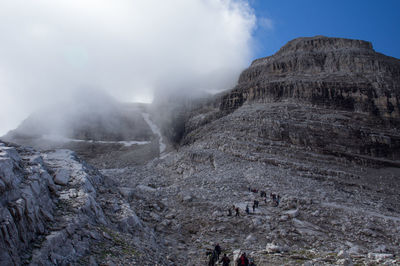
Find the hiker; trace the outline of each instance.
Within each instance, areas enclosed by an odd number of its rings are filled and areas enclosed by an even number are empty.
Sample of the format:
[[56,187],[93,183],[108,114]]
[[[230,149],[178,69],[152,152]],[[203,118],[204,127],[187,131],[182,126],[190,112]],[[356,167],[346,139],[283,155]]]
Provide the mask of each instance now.
[[274,201],[275,203],[276,199],[276,195],[272,193],[271,192],[270,196],[273,202]]
[[254,200],[254,204],[257,209],[259,206],[259,201],[258,200]]
[[246,253],[244,253],[238,258],[237,263],[237,265],[240,266],[249,266],[249,261],[247,257],[246,258]]
[[255,262],[254,264],[254,259],[250,258],[249,261],[249,266],[256,266]]
[[213,252],[209,251],[208,252],[207,250],[206,255],[208,258],[208,266],[214,266],[215,264],[215,262],[213,260],[213,255],[212,257]]
[[222,266],[229,266],[230,262],[230,260],[225,253],[224,255],[220,261],[222,264]]
[[249,211],[249,207],[247,203],[246,208],[245,210],[247,215],[248,214],[251,213]]
[[208,252],[207,254],[209,257],[209,261],[208,266],[215,266],[215,264],[218,260],[217,259],[217,254],[215,250],[215,248],[212,252]]
[[219,260],[219,256],[220,256],[222,250],[221,249],[220,245],[217,243],[214,249],[216,252],[217,256],[217,260]]
[[280,197],[279,193],[276,199],[276,205],[278,208],[280,201],[281,197]]
[[228,216],[232,216],[232,212],[230,208],[228,210]]
[[254,214],[255,212],[255,207],[256,209],[255,205],[256,206],[254,202],[252,206],[253,212]]
[[236,212],[235,216],[240,216],[239,212],[239,208],[237,207],[236,206],[235,211]]

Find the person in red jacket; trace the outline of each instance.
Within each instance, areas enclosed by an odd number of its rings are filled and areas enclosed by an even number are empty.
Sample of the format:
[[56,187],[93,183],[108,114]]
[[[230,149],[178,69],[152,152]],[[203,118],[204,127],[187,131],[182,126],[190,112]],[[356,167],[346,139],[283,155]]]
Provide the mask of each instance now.
[[249,261],[246,255],[246,253],[243,253],[239,259],[237,261],[237,266],[249,266]]

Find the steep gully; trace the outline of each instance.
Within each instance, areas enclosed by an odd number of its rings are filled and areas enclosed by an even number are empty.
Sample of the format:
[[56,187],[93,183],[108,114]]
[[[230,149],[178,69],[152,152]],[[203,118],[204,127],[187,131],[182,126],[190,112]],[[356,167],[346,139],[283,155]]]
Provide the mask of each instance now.
[[150,119],[150,115],[151,114],[142,112],[142,115],[144,119],[151,129],[153,133],[157,136],[158,136],[159,145],[159,149],[160,157],[162,156],[166,149],[166,145],[163,140],[163,136],[162,136],[160,128]]

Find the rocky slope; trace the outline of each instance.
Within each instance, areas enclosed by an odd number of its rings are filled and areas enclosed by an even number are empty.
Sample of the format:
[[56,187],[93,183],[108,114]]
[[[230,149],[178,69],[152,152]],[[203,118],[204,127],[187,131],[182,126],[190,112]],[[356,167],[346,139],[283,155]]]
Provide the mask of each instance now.
[[[368,160],[361,162],[352,158],[317,153],[305,147],[278,140],[265,139],[260,133],[260,119],[275,113],[277,109],[286,107],[277,103],[267,107],[263,104],[244,105],[232,113],[210,123],[191,133],[191,142],[160,160],[156,160],[145,166],[125,168],[121,171],[110,169],[102,173],[119,180],[121,186],[147,189],[148,193],[132,194],[131,202],[142,202],[134,207],[139,217],[155,227],[156,231],[164,238],[176,265],[206,265],[205,252],[217,242],[232,259],[237,253],[245,251],[254,259],[257,265],[298,265],[303,263],[322,265],[358,263],[362,265],[370,263],[381,263],[396,264],[396,258],[399,254],[400,207],[399,202],[400,168],[372,164]],[[276,193],[282,196],[281,203],[277,208],[268,196],[266,202],[260,195],[260,190],[265,190],[267,194]],[[241,217],[228,217],[228,210],[234,205],[240,208]],[[245,205],[251,207],[255,199],[261,202],[260,207],[245,215]],[[150,204],[163,205],[164,209],[148,208]],[[314,108],[309,112],[322,112],[327,110]],[[258,193],[249,192],[248,187],[258,189]]]
[[162,249],[152,230],[144,225],[117,189],[113,181],[103,176],[96,170],[77,158],[73,152],[68,150],[59,150],[40,153],[30,148],[17,147],[9,144],[0,142],[0,189],[1,193],[0,216],[0,265],[63,265],[76,264],[97,265],[97,263],[114,264],[126,264],[155,265],[165,260]]

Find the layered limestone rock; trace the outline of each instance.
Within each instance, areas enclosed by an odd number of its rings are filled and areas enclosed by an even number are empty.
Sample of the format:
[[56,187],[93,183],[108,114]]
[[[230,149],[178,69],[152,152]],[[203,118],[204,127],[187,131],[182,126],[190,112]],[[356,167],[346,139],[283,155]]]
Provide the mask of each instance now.
[[[30,243],[40,235],[44,235],[50,222],[54,221],[54,204],[52,200],[52,195],[56,190],[55,184],[43,165],[43,161],[39,154],[36,154],[29,150],[25,150],[20,153],[13,147],[6,146],[4,143],[0,143],[0,190],[1,194],[0,217],[0,265],[20,265],[25,252],[31,248]],[[23,156],[27,153],[31,153],[30,159]]]
[[[292,145],[303,146],[316,152],[352,158],[352,160],[364,163],[382,163],[381,159],[389,160],[388,165],[398,165],[400,158],[399,150],[400,146],[400,100],[400,60],[377,53],[372,48],[371,43],[363,41],[317,36],[310,38],[299,38],[291,41],[272,56],[255,60],[240,76],[238,84],[233,90],[218,96],[208,104],[194,110],[186,123],[184,143],[190,143],[195,130],[243,106],[258,103],[264,104],[265,110],[259,112],[257,117],[244,117],[243,124],[254,120],[261,136],[267,140],[282,141]],[[213,105],[217,99],[220,103],[219,110]]]
[[399,120],[400,116],[400,60],[380,54],[374,51],[371,43],[365,41],[318,36],[309,38],[299,38],[291,41],[283,47],[275,54],[268,57],[255,60],[248,69],[241,73],[237,87],[222,99],[221,109],[229,111],[238,107],[247,101],[254,101],[271,102],[289,99],[326,107],[373,114],[382,118]]
[[156,240],[152,230],[144,226],[142,222],[119,192],[112,180],[105,178],[96,170],[82,161],[71,150],[56,150],[44,152],[38,152],[30,148],[19,147],[0,142],[0,265],[19,265],[23,264],[38,265],[64,265],[75,263],[96,265],[96,262],[119,264],[140,264],[144,261],[155,264],[159,263],[164,255]]

